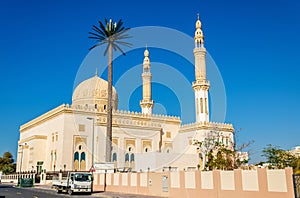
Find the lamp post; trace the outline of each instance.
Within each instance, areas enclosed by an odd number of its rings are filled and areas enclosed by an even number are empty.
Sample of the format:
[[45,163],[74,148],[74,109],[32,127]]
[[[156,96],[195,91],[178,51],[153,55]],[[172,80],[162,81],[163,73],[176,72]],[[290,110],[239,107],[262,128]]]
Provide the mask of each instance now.
[[22,150],[20,162],[19,173],[21,174],[22,167],[23,155],[24,146],[28,145],[26,144],[28,143],[24,143],[24,145],[21,144],[18,146],[22,148]]
[[23,158],[23,154],[24,146],[28,145],[26,144],[28,143],[24,143],[24,145],[21,144],[18,146],[22,148],[22,150],[20,162],[19,173],[18,182],[18,186],[21,185],[21,180],[20,182],[21,178],[20,180],[21,176],[22,164]]
[[[93,175],[94,169],[94,131],[95,119],[90,117],[87,117],[88,120],[92,120],[93,121],[92,136],[92,166],[90,170],[92,171],[92,175]],[[92,181],[92,185],[91,189],[92,189],[91,191],[93,192],[93,178]]]
[[95,122],[94,118],[88,117],[87,118],[88,120],[92,120],[93,121],[92,136],[92,168],[94,171],[94,128]]

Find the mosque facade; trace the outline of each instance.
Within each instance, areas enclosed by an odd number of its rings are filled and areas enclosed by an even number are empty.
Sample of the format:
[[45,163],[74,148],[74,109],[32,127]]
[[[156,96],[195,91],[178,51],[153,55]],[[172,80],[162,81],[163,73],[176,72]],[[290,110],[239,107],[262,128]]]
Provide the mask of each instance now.
[[[155,170],[160,170],[166,167],[175,167],[180,170],[198,167],[203,168],[205,163],[203,159],[204,153],[193,144],[194,140],[201,141],[212,131],[216,131],[219,135],[220,140],[227,146],[233,142],[233,126],[229,124],[211,122],[209,114],[209,92],[210,84],[206,77],[206,50],[204,46],[204,37],[199,17],[196,23],[194,55],[195,59],[195,81],[191,84],[195,94],[195,111],[196,122],[182,126],[180,117],[153,114],[152,110],[155,103],[152,99],[152,89],[151,83],[152,79],[150,58],[148,49],[144,51],[143,71],[142,75],[143,87],[142,99],[140,102],[141,112],[122,111],[118,109],[118,94],[114,87],[112,100],[113,114],[112,151],[111,158],[115,168],[129,168],[134,171]],[[74,89],[71,105],[63,104],[20,126],[20,138],[18,142],[17,171],[37,171],[80,170],[85,171],[90,170],[93,165],[105,162],[106,156],[106,127],[108,96],[107,91],[107,81],[102,79],[96,75],[82,82]]]

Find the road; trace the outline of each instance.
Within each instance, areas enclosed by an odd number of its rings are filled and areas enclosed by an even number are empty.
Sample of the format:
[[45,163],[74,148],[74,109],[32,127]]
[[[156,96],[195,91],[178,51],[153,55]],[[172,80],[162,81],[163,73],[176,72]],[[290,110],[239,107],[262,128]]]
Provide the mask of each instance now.
[[[0,198],[45,198],[65,197],[70,197],[68,194],[57,194],[56,191],[48,189],[36,188],[19,188],[9,184],[0,184]],[[79,197],[82,198],[91,197],[90,195],[75,195],[71,198],[75,198]]]
[[125,194],[108,192],[98,193],[93,193],[92,195],[80,194],[75,194],[71,196],[67,194],[61,193],[63,194],[57,194],[55,190],[53,190],[45,188],[37,188],[39,187],[31,188],[23,188],[15,187],[15,185],[9,184],[0,184],[0,198],[53,198],[57,197],[80,198],[91,198],[95,197],[104,198],[155,198],[154,196],[138,195]]

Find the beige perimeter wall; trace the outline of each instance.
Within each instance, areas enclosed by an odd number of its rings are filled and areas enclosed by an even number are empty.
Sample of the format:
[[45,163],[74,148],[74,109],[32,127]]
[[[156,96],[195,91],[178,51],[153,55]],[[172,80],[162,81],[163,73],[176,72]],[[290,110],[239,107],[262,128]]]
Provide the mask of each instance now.
[[106,184],[106,191],[160,196],[167,197],[189,197],[228,198],[294,198],[294,193],[291,167],[283,170],[269,170],[265,169],[251,170],[217,171],[182,171],[178,172],[134,173],[97,174],[94,174],[94,191],[103,191]]

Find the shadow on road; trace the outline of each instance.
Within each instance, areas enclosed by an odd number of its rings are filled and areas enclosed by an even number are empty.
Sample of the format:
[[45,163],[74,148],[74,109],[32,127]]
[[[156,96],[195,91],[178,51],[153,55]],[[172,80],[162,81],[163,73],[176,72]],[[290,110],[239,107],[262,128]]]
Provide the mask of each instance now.
[[9,185],[5,184],[1,184],[0,187],[0,189],[9,188],[13,188],[13,184]]

